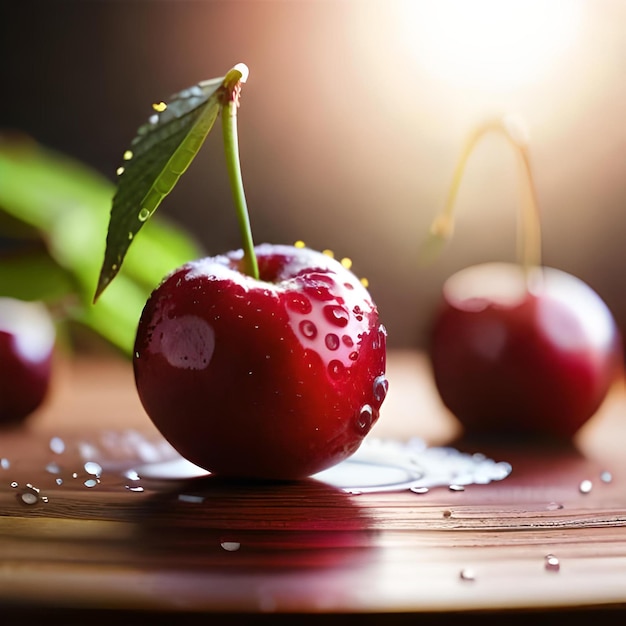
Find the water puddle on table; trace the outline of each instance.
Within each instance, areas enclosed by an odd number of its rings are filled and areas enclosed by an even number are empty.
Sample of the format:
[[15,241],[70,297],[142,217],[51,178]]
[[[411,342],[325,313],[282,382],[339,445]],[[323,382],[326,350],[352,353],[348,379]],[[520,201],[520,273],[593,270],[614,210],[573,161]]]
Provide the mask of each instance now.
[[[350,458],[313,476],[317,480],[353,494],[410,490],[418,494],[427,493],[430,488],[444,487],[461,492],[466,485],[484,484],[505,479],[512,471],[512,465],[505,461],[496,461],[480,453],[465,453],[451,447],[429,447],[420,439],[413,439],[406,442],[391,440],[372,439],[365,441],[357,452]],[[209,473],[178,455],[166,460],[144,463],[133,467],[130,471],[143,479],[164,480],[178,480],[205,476]]]

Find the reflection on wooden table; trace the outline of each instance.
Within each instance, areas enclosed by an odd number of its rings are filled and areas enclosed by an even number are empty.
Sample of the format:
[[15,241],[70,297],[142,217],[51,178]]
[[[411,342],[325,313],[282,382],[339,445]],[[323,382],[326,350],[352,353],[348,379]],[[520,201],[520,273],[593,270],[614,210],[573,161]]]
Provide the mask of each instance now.
[[476,616],[482,623],[506,610],[509,621],[529,610],[535,616],[567,615],[576,609],[617,611],[626,606],[626,460],[622,450],[626,435],[626,393],[619,386],[571,446],[520,445],[462,441],[457,424],[442,408],[433,389],[427,362],[419,352],[396,352],[389,357],[390,393],[371,438],[404,442],[418,436],[430,446],[450,445],[469,454],[480,453],[513,466],[509,477],[486,484],[470,484],[455,490],[442,486],[422,492],[406,490],[357,494],[314,479],[292,484],[246,484],[204,476],[166,480],[141,477],[134,469],[172,454],[145,415],[136,396],[129,362],[113,359],[79,359],[59,364],[56,385],[46,406],[22,428],[0,433],[0,610],[13,619],[86,623],[97,618],[150,621],[175,612],[178,621],[211,612],[224,619],[244,613],[270,621],[295,612],[303,618],[358,615],[360,620],[408,618],[416,612],[432,620]]

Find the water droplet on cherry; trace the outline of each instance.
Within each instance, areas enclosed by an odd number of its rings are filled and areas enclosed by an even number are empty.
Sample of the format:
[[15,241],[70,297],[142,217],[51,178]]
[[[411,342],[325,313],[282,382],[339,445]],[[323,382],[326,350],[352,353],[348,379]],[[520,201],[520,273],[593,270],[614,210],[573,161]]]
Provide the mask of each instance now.
[[149,348],[151,352],[162,354],[171,366],[178,368],[200,370],[207,368],[213,356],[215,345],[215,331],[204,319],[193,315],[185,315],[174,319],[163,319],[155,330]]
[[352,338],[348,335],[343,335],[342,337],[342,341],[344,345],[348,347],[352,347],[354,344],[354,342]]
[[345,371],[345,367],[341,361],[337,360],[331,360],[328,366],[328,371],[331,377],[335,379],[339,379],[344,375]]
[[388,393],[389,383],[385,375],[380,375],[374,380],[373,387],[373,394],[375,399],[379,406],[383,403]]
[[314,299],[320,301],[328,301],[333,299],[333,296],[330,291],[329,287],[322,285],[319,284],[315,285],[306,285],[303,289],[306,293]]
[[323,309],[324,314],[326,318],[330,323],[340,327],[344,327],[348,325],[349,321],[349,312],[343,307],[339,305],[326,305]]
[[318,331],[316,325],[312,321],[308,320],[302,320],[299,325],[299,329],[303,336],[309,339],[314,339],[317,335]]
[[386,345],[387,332],[385,326],[381,324],[378,329],[377,336],[373,339],[372,344],[372,349],[378,349]]
[[361,408],[357,416],[356,425],[358,431],[363,433],[367,433],[371,428],[375,420],[375,415],[374,410],[371,405],[365,403]]
[[325,344],[328,349],[333,351],[338,349],[340,344],[339,336],[333,333],[328,333],[325,338]]
[[237,284],[233,284],[230,292],[233,297],[240,299],[246,298],[247,296],[247,292],[244,286],[242,285]]
[[298,313],[305,314],[309,314],[312,310],[312,306],[310,300],[304,296],[300,294],[294,294],[289,297],[287,303],[287,307],[292,310]]

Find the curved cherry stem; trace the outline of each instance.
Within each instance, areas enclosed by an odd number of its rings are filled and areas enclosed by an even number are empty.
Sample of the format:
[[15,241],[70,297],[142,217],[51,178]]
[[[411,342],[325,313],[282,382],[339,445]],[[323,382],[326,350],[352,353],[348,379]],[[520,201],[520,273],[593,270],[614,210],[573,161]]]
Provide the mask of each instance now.
[[255,252],[240,163],[237,123],[237,112],[242,83],[247,79],[247,68],[243,66],[236,66],[231,77],[230,72],[225,78],[221,112],[222,122],[222,129],[226,164],[238,221],[242,237],[244,254],[242,271],[256,279],[259,279],[258,261]]
[[454,227],[454,208],[462,179],[468,160],[480,139],[490,132],[501,133],[514,149],[518,157],[523,184],[523,196],[520,208],[518,227],[518,257],[523,268],[528,273],[532,268],[541,266],[541,236],[540,215],[536,191],[531,169],[528,146],[522,129],[514,127],[511,121],[505,118],[488,121],[474,130],[468,139],[455,169],[452,182],[444,209],[431,226],[431,235],[439,239],[447,239],[451,237]]

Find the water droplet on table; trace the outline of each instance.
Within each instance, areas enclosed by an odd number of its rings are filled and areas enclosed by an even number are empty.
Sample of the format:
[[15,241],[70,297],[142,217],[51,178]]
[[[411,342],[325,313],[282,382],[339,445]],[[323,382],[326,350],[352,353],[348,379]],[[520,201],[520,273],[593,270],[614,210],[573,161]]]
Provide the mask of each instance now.
[[140,477],[137,471],[131,469],[125,472],[124,475],[128,480],[135,481],[140,480]]
[[200,503],[204,502],[205,498],[203,496],[186,494],[179,494],[178,496],[178,500],[182,502],[195,503]]
[[53,474],[59,474],[61,470],[61,468],[58,463],[54,462],[51,462],[46,465],[46,472]]
[[65,443],[63,439],[56,436],[51,438],[49,445],[51,451],[56,454],[62,454],[65,450]]
[[475,581],[476,578],[474,570],[470,568],[463,568],[460,572],[459,576],[461,580],[466,581]]
[[606,470],[601,472],[600,477],[601,481],[604,483],[611,483],[613,478],[611,471],[607,471]]
[[102,467],[99,463],[92,461],[88,461],[84,464],[84,468],[87,473],[96,477],[100,477],[102,473]]
[[[315,474],[313,478],[354,495],[362,493],[379,493],[393,491],[410,491],[420,495],[435,487],[459,489],[474,484],[484,484],[505,479],[512,470],[511,464],[503,461],[497,462],[480,454],[467,454],[451,447],[430,447],[421,439],[417,438],[404,442],[366,437],[361,446],[351,457],[332,467]],[[145,459],[133,470],[145,480],[165,480],[206,476],[206,471],[175,454],[173,459],[171,450],[165,459],[162,454],[158,460]],[[370,405],[364,405],[366,415],[361,415],[361,411],[354,417],[355,423],[364,417],[363,426],[375,412]],[[547,505],[549,509],[562,507],[554,503]],[[443,517],[451,517],[449,510]]]
[[545,567],[546,571],[557,572],[560,570],[560,563],[558,558],[552,554],[548,554],[545,558]]
[[560,510],[564,508],[563,504],[555,502],[551,502],[547,504],[546,509],[550,511]]
[[47,503],[47,498],[43,499],[40,496],[40,490],[36,487],[29,483],[27,483],[26,487],[20,491],[17,495],[19,501],[23,504],[30,506],[37,504],[42,500]]

